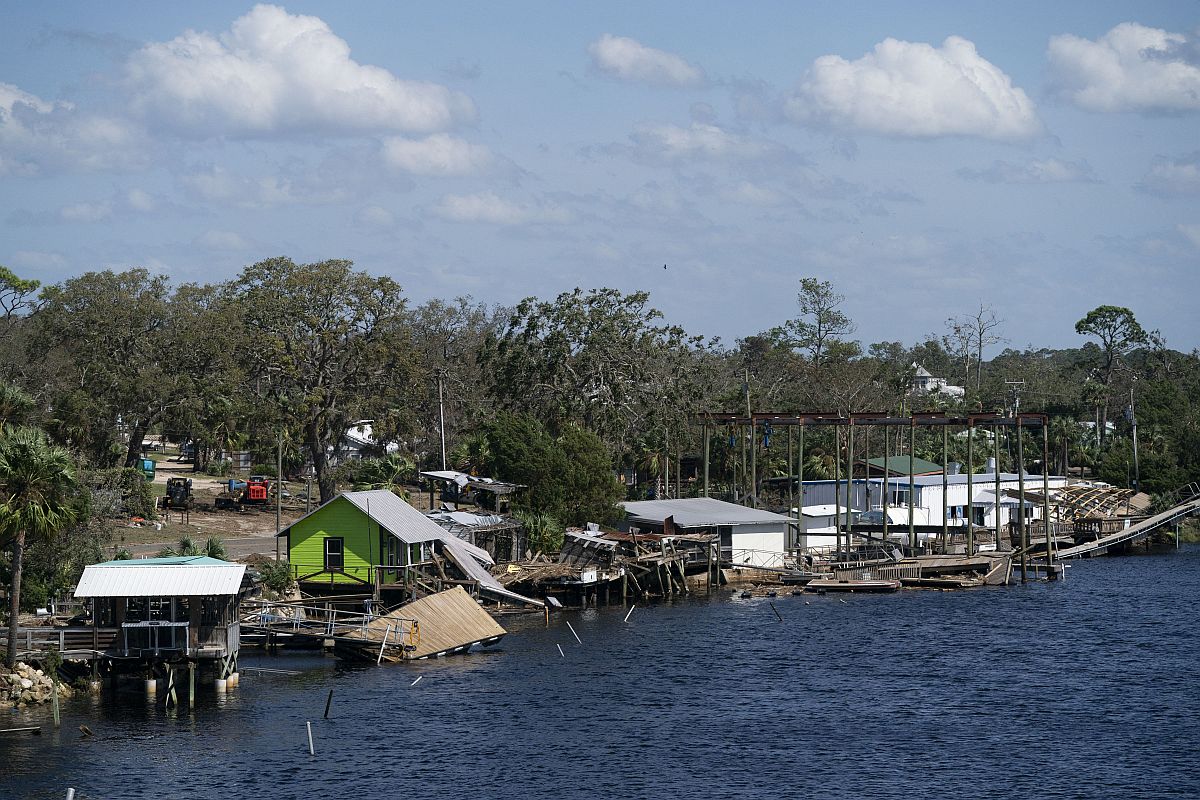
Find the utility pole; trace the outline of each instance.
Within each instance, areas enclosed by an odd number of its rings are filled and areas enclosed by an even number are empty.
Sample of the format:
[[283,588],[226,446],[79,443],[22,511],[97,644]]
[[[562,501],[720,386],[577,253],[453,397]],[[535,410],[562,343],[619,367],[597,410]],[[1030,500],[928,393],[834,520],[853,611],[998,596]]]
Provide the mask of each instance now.
[[[1134,383],[1131,381],[1130,390],[1130,401],[1129,410],[1132,429],[1133,455],[1134,461],[1134,475],[1133,488],[1135,492],[1140,491],[1140,474],[1138,452],[1138,440],[1137,423],[1134,398]],[[1136,375],[1132,381],[1136,381]]]
[[446,443],[444,413],[443,383],[444,377],[444,369],[438,368],[435,373],[437,379],[438,393],[439,417],[439,424],[441,451],[441,468],[443,471],[447,469]]

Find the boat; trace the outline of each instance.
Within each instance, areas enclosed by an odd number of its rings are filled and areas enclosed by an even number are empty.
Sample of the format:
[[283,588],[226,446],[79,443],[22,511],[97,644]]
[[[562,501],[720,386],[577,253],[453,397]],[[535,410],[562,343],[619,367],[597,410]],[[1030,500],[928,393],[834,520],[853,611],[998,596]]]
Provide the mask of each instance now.
[[822,578],[808,582],[805,587],[806,592],[822,593],[831,592],[884,593],[897,592],[901,586],[901,581],[897,579],[882,579],[865,576],[861,578],[849,578],[841,579],[834,577]]

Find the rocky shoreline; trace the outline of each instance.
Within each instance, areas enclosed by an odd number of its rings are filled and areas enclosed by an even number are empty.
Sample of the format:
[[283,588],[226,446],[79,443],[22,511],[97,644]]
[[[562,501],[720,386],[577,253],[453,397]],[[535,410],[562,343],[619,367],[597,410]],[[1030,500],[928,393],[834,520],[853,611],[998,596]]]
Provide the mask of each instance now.
[[[55,684],[51,677],[42,670],[18,661],[14,670],[0,664],[0,707],[9,707],[22,708],[32,705],[39,705],[50,701],[54,690]],[[74,696],[74,690],[67,684],[60,682],[58,686],[59,699],[66,699]]]

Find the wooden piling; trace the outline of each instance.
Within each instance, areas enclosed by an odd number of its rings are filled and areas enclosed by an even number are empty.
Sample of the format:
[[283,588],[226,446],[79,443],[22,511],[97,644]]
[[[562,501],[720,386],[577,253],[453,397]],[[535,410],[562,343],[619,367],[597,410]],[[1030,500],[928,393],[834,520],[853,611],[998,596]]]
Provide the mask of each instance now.
[[330,709],[334,690],[330,689],[327,696],[327,700],[325,705],[323,717],[325,719],[329,718]]

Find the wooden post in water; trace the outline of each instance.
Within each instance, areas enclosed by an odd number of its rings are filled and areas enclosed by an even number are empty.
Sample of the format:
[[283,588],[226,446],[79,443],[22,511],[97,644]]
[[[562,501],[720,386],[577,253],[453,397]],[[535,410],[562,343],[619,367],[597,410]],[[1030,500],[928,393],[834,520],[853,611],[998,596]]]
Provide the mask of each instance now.
[[1016,467],[1018,478],[1019,505],[1018,510],[1018,524],[1022,553],[1022,583],[1027,582],[1027,552],[1029,543],[1025,521],[1024,470],[1023,447],[1023,433],[1019,413],[1016,419],[1017,445],[1017,462]]
[[967,512],[968,516],[967,525],[967,557],[974,555],[974,547],[973,518],[974,514],[973,505],[973,437],[974,419],[968,414],[967,457]]
[[323,718],[328,720],[334,690],[330,689],[327,696],[327,700],[325,706]]
[[884,427],[883,431],[884,437],[884,443],[883,456],[884,466],[882,482],[882,496],[881,500],[883,521],[882,537],[886,541],[888,536],[890,495],[890,431],[888,427]]
[[942,496],[943,500],[942,529],[942,553],[947,555],[949,546],[948,517],[948,474],[947,474],[949,426],[945,424],[942,426],[943,432],[943,449]]
[[1042,423],[1043,447],[1043,517],[1046,533],[1046,543],[1048,576],[1053,576],[1054,556],[1054,542],[1051,531],[1049,488],[1049,453],[1048,418],[1043,416]]
[[834,508],[836,551],[840,561],[842,550],[841,478],[841,441],[840,426],[835,426],[834,462],[835,466],[835,504]]
[[807,545],[806,523],[803,515],[804,499],[804,468],[805,428],[802,421],[799,426],[798,439],[797,474],[798,501],[797,503],[800,541],[806,549]]
[[999,551],[1000,539],[1001,484],[1000,473],[1000,455],[999,434],[1000,428],[994,425],[993,430],[995,462],[994,473],[995,517],[996,541],[997,550]]
[[[792,472],[794,462],[793,441],[793,430],[791,426],[787,427],[787,468],[786,470],[788,478],[788,512],[787,516],[791,519],[793,515],[793,509],[795,508]],[[785,553],[792,548],[791,538],[795,529],[789,522],[785,536]]]
[[852,538],[853,532],[853,522],[852,511],[854,494],[853,489],[854,484],[853,473],[853,449],[854,421],[852,415],[848,415],[847,440],[846,452],[847,466],[846,538],[847,552],[851,551],[853,544]]
[[188,697],[189,709],[194,709],[195,705],[196,662],[189,661],[188,666],[188,671],[189,675],[188,682]]
[[909,538],[910,552],[915,553],[917,546],[917,537],[915,529],[915,482],[913,474],[915,467],[914,460],[916,423],[915,414],[910,408],[910,430],[908,452],[909,470],[908,492]]

